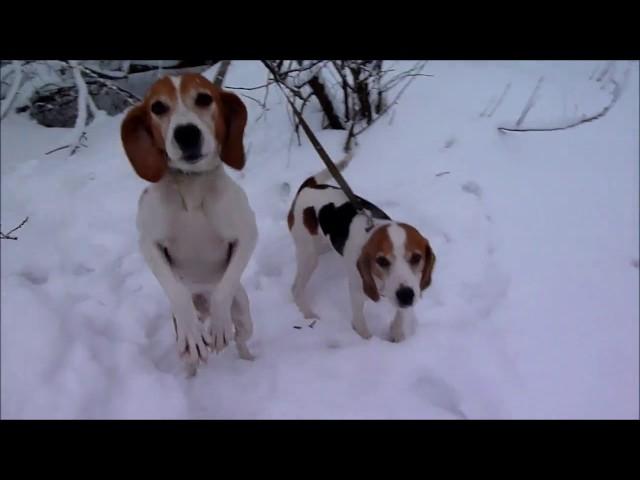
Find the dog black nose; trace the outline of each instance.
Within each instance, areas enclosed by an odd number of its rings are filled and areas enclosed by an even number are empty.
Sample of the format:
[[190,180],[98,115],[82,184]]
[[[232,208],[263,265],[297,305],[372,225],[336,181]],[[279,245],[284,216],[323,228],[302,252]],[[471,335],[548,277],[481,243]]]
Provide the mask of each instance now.
[[202,135],[200,130],[195,124],[186,124],[177,126],[174,131],[174,139],[182,151],[186,154],[185,157],[194,156],[198,156],[201,147]]
[[396,295],[398,302],[401,307],[407,307],[412,305],[414,300],[415,295],[413,289],[409,287],[403,286],[396,291]]

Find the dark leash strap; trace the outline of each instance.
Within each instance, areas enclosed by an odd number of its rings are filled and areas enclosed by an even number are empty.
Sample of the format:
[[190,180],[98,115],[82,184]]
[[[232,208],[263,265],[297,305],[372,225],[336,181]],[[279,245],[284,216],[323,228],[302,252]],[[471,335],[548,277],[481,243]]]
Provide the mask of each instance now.
[[373,227],[373,220],[368,210],[364,208],[360,200],[353,192],[346,181],[305,120],[290,98],[285,91],[278,73],[269,61],[263,60],[261,61],[273,76],[276,83],[287,100],[309,140],[333,177],[354,207],[358,213],[364,214],[367,219],[367,224],[366,231],[370,231]]

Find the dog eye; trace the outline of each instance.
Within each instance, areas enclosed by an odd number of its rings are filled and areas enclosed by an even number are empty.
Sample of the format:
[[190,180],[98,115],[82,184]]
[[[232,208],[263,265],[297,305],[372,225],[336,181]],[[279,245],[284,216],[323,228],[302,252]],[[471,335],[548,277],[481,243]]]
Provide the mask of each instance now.
[[416,266],[421,261],[422,257],[420,254],[416,253],[412,254],[409,260],[409,262],[411,265]]
[[380,267],[384,268],[388,268],[390,265],[390,263],[388,259],[384,257],[381,256],[376,258],[376,262]]
[[151,110],[154,114],[159,116],[162,115],[168,111],[169,109],[168,105],[167,105],[161,101],[155,101],[151,106]]
[[206,93],[198,93],[195,100],[195,104],[200,107],[206,107],[210,105],[213,101],[213,100],[212,96]]

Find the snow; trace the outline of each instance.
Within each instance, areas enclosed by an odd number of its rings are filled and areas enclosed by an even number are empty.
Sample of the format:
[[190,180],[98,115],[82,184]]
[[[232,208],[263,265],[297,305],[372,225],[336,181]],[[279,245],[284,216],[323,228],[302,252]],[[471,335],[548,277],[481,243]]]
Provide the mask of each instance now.
[[[346,282],[338,256],[325,255],[310,283],[313,308],[322,318],[309,329],[289,296],[295,269],[294,254],[285,219],[293,194],[306,176],[321,169],[321,163],[305,138],[296,146],[281,93],[274,89],[268,96],[269,111],[258,120],[261,108],[245,98],[250,117],[246,141],[248,159],[245,171],[232,174],[246,190],[257,216],[260,238],[243,280],[249,294],[256,329],[249,346],[257,358],[254,362],[241,361],[233,347],[210,359],[194,379],[186,379],[177,357],[168,301],[141,258],[134,223],[138,197],[146,183],[135,176],[118,140],[121,118],[101,117],[87,127],[87,146],[68,159],[65,150],[44,156],[69,130],[42,128],[23,115],[10,113],[1,124],[1,228],[5,233],[29,216],[16,241],[1,240],[1,418],[216,418],[220,419],[325,418],[638,418],[639,219],[638,188],[638,63],[621,62],[597,83],[606,62],[429,62],[423,73],[435,76],[415,79],[392,113],[367,130],[345,175],[355,192],[376,203],[396,219],[413,224],[429,237],[438,258],[432,284],[417,307],[418,329],[407,341],[396,345],[385,340],[393,313],[387,305],[367,303],[365,311],[374,338],[365,342],[351,330]],[[565,131],[499,134],[497,126],[516,122],[541,75],[545,79],[525,123],[559,122],[598,111],[610,100],[610,90],[601,86],[613,76],[619,79],[629,64],[632,68],[621,98],[604,118]],[[225,83],[247,88],[264,83],[265,71],[257,61],[232,63]],[[329,154],[338,159],[345,132],[319,131],[320,113],[312,113],[311,123]],[[512,84],[490,118],[480,113],[493,110],[508,83]]]

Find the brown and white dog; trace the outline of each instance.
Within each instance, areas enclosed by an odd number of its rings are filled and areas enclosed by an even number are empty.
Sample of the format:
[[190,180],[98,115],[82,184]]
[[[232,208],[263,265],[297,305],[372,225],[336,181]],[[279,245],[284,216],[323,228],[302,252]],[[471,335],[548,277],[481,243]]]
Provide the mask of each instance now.
[[220,352],[234,337],[240,356],[245,359],[253,359],[246,343],[253,329],[248,296],[241,283],[241,277],[256,246],[257,230],[255,217],[244,191],[225,171],[223,164],[240,171],[245,165],[243,138],[248,110],[237,95],[222,90],[200,75],[189,74],[178,77],[163,77],[152,86],[142,102],[128,112],[121,126],[121,137],[126,154],[138,176],[153,183],[142,192],[138,205],[137,224],[140,248],[146,262],[166,294],[171,305],[179,353],[186,362],[191,375],[195,374],[199,361],[206,361],[208,348]]
[[[363,309],[366,297],[377,303],[381,297],[386,297],[397,310],[390,329],[390,339],[395,342],[403,341],[407,334],[407,330],[415,320],[413,307],[423,291],[429,287],[436,258],[427,240],[412,226],[391,220],[389,216],[373,204],[359,197],[364,207],[372,216],[374,225],[370,232],[366,230],[367,220],[364,214],[358,214],[341,189],[323,183],[331,179],[329,171],[325,170],[304,180],[295,197],[288,215],[288,223],[295,245],[297,261],[297,272],[292,288],[292,293],[297,306],[307,319],[316,317],[303,293],[318,263],[319,256],[332,248],[343,257],[346,264],[352,311],[352,327],[362,338],[369,339],[371,335],[365,321]],[[348,155],[336,165],[341,171],[347,166],[352,156]]]

